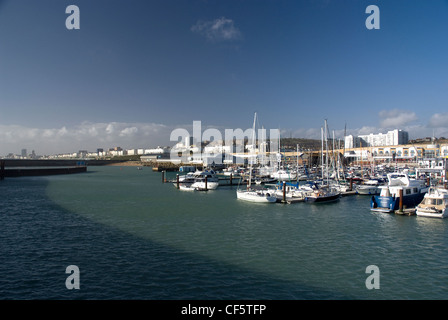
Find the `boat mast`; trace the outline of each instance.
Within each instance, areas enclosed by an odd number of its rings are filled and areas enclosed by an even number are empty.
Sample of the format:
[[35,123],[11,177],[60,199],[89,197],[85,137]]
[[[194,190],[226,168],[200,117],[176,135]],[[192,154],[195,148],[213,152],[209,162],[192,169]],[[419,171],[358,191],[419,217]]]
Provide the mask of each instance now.
[[252,171],[252,161],[253,161],[252,157],[255,153],[255,131],[256,117],[256,113],[255,111],[254,118],[252,136],[252,145],[251,156],[248,158],[249,162],[249,168],[250,168],[249,172],[249,176],[248,189],[251,187]]
[[297,144],[297,157],[296,161],[297,159],[296,164],[296,181],[298,184],[299,174],[299,144]]
[[324,143],[323,133],[323,129],[321,126],[321,167],[322,183],[324,179],[324,159],[323,155]]
[[327,180],[327,184],[329,184],[328,178],[329,180],[328,163],[328,141],[327,124],[327,119],[325,119],[325,137],[326,153],[326,170]]

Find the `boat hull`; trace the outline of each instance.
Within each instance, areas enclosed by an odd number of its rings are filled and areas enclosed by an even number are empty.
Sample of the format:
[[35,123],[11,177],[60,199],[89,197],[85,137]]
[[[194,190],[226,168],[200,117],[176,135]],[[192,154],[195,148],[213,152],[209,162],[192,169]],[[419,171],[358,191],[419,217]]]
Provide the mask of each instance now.
[[416,211],[416,215],[419,216],[423,217],[436,218],[446,218],[448,214],[448,210],[444,209],[440,211],[438,210],[430,210],[419,208],[417,207]]
[[340,194],[333,194],[335,195],[323,196],[307,196],[305,199],[306,202],[314,203],[318,203],[331,202],[339,200],[341,196]]
[[372,195],[379,194],[379,188],[377,187],[359,187],[361,188],[356,188],[356,190],[357,194],[364,195]]
[[[371,201],[371,210],[379,212],[393,212],[400,209],[400,197],[372,196]],[[403,200],[402,203],[404,208],[414,208],[423,200],[425,193],[417,193],[412,195],[407,196],[403,196]]]
[[277,198],[269,193],[266,193],[254,191],[237,191],[237,199],[251,202],[264,203],[273,203],[277,202]]
[[206,183],[202,181],[200,182],[196,182],[191,185],[191,187],[195,188],[195,189],[203,191],[206,190],[214,190],[218,188],[219,184],[219,182],[208,182]]
[[436,187],[431,187],[428,191],[423,200],[416,208],[416,214],[421,217],[440,218],[446,218],[448,215],[448,191],[446,188]]

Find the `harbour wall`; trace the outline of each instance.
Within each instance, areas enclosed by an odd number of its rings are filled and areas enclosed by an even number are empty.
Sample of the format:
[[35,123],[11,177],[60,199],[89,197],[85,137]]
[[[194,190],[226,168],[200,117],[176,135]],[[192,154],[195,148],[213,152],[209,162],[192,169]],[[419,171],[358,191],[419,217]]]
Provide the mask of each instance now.
[[86,166],[97,166],[108,165],[126,162],[126,160],[91,160],[69,159],[65,160],[55,159],[2,159],[0,161],[4,161],[5,168],[20,167],[63,167]]
[[65,174],[69,174],[82,173],[87,171],[87,166],[78,166],[76,167],[70,167],[48,168],[32,168],[10,169],[0,169],[0,179],[7,177],[16,177],[37,176],[58,175]]

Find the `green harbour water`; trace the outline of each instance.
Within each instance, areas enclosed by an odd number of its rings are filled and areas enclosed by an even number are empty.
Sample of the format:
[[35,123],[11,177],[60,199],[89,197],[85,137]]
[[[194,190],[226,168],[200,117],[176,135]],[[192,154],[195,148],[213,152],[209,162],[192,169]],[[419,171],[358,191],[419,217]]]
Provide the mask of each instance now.
[[[370,197],[361,195],[347,196],[334,203],[322,204],[299,203],[289,204],[261,204],[247,203],[236,199],[237,186],[225,186],[206,192],[190,192],[178,190],[170,183],[162,183],[161,174],[145,167],[89,167],[87,173],[46,177],[6,179],[0,182],[2,198],[0,233],[4,263],[0,266],[1,282],[0,299],[267,299],[271,300],[344,299],[448,299],[447,220],[379,213],[369,211]],[[65,286],[65,267],[75,264],[81,270],[80,290],[68,290]],[[366,268],[373,264],[379,268],[379,289],[368,289]],[[168,173],[168,178],[174,178],[175,173]]]

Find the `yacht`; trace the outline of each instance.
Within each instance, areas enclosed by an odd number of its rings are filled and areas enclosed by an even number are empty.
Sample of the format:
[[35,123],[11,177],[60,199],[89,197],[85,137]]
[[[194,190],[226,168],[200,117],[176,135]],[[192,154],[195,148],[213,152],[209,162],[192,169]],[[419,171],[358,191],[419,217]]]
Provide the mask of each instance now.
[[255,189],[251,189],[243,190],[238,189],[237,192],[237,199],[243,200],[251,202],[266,203],[273,203],[277,202],[277,197],[273,194],[271,194],[268,190],[258,189],[260,190]]
[[428,191],[425,195],[422,201],[416,208],[416,212],[417,216],[427,217],[444,218],[448,215],[448,189],[441,187],[430,187]]
[[[388,184],[380,187],[380,194],[372,196],[370,205],[372,211],[385,212],[393,212],[399,209],[400,203],[401,202],[404,208],[414,208],[422,201],[429,187],[426,185],[424,180],[414,179],[410,178],[407,173],[390,173],[386,176],[388,177]],[[400,192],[403,196],[400,202]]]
[[308,194],[305,198],[306,203],[307,202],[311,202],[318,203],[336,201],[340,199],[341,195],[341,194],[336,188],[332,187],[329,185],[322,185],[314,184],[313,191]]
[[379,194],[380,192],[380,188],[379,188],[382,183],[380,180],[376,179],[369,179],[360,184],[355,186],[355,190],[357,194],[368,195],[372,195]]
[[[207,170],[203,171],[189,172],[185,175],[179,176],[179,189],[182,190],[192,191],[193,190],[212,190],[216,189],[219,185],[219,179],[216,174],[213,170]],[[177,181],[173,183],[177,187]]]
[[216,173],[212,170],[207,170],[203,171],[198,171],[193,174],[194,178],[194,182],[191,185],[191,187],[197,190],[207,191],[208,190],[216,190],[219,185],[219,179],[216,175]]
[[295,180],[297,176],[297,174],[293,172],[289,172],[283,169],[281,169],[271,174],[271,178],[275,179],[279,181],[284,181]]
[[[249,162],[249,171],[248,184],[246,190],[238,188],[237,193],[237,199],[251,202],[266,203],[273,203],[277,202],[277,198],[272,194],[268,191],[263,189],[255,189],[251,187],[252,173],[252,161]],[[252,142],[252,145],[255,145],[255,134],[256,112],[254,115]]]

